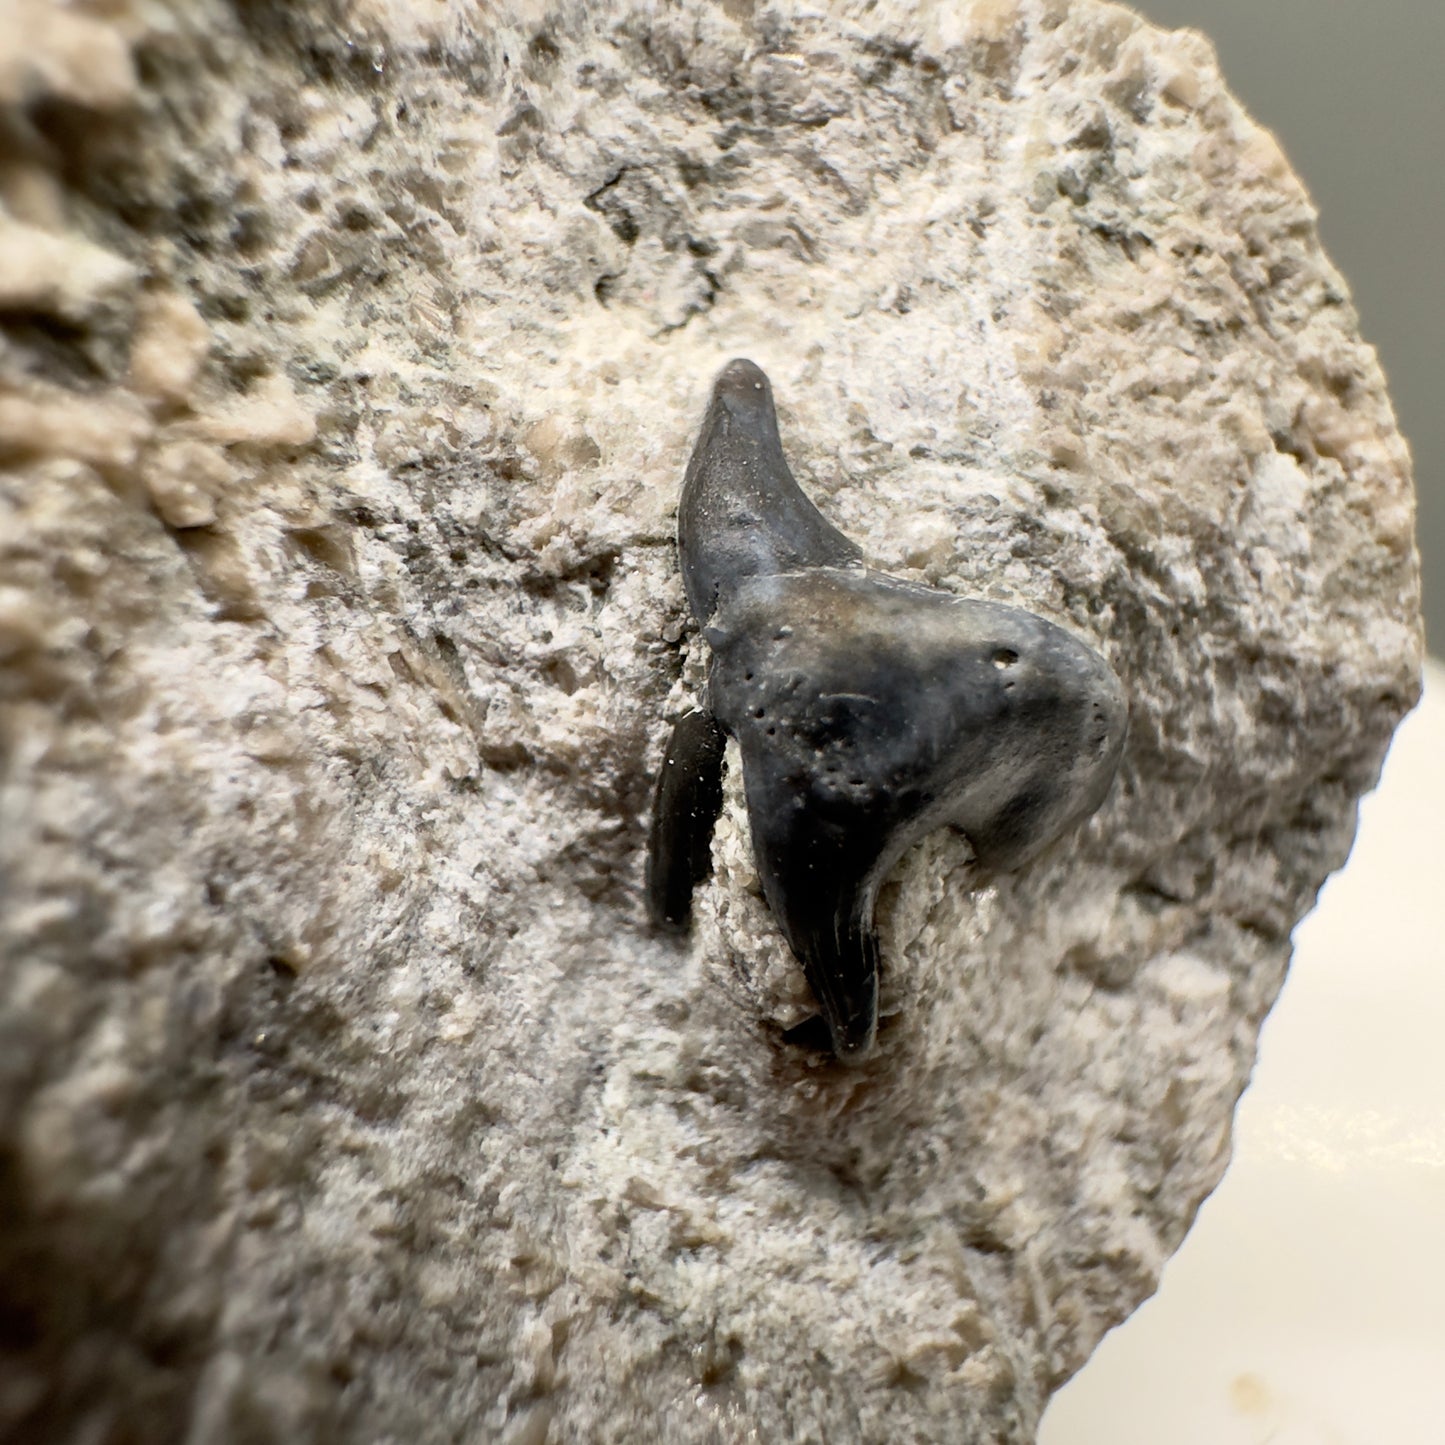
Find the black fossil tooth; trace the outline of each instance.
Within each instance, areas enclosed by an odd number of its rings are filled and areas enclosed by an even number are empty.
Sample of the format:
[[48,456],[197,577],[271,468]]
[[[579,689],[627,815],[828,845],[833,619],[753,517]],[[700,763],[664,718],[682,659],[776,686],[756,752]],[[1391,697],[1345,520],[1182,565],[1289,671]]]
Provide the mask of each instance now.
[[678,722],[656,791],[649,863],[649,906],[658,922],[685,923],[694,884],[707,870],[709,837],[719,808],[723,731],[738,740],[754,851],[767,902],[805,972],[839,1059],[866,1056],[876,1034],[878,950],[873,916],[877,890],[900,855],[927,832],[950,823],[967,835],[981,868],[994,871],[1016,868],[1099,806],[1111,786],[1124,740],[1128,709],[1119,682],[1102,658],[1061,628],[1021,609],[966,599],[864,570],[859,550],[821,516],[798,487],[783,457],[768,380],[754,363],[737,359],[720,375],[683,485],[678,543],[688,600],[712,648],[706,708]]

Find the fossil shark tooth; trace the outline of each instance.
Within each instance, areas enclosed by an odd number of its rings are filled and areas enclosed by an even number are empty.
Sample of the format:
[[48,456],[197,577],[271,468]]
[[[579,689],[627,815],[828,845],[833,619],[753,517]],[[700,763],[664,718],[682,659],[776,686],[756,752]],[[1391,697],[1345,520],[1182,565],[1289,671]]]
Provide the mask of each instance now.
[[658,922],[685,924],[693,888],[707,870],[709,838],[720,807],[724,733],[738,740],[754,852],[766,900],[808,980],[839,1059],[861,1059],[874,1045],[878,1010],[878,948],[873,914],[878,889],[903,852],[935,827],[952,824],[967,836],[982,870],[1018,868],[1102,803],[1115,775],[1128,721],[1123,689],[1103,658],[1065,630],[1022,609],[967,599],[865,570],[860,550],[825,520],[799,488],[784,459],[769,382],[754,363],[736,359],[719,376],[684,483],[679,516],[679,548],[687,598],[711,648],[706,705],[677,723],[656,792],[649,860],[649,907]]

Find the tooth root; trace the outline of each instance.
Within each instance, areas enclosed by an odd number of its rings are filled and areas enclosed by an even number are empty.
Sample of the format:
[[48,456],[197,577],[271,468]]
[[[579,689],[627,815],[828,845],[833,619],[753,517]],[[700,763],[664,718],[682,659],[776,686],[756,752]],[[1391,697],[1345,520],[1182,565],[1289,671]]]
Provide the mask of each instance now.
[[828,889],[806,897],[793,896],[780,916],[791,946],[801,964],[827,1027],[834,1054],[843,1062],[858,1062],[870,1055],[875,1041],[878,1015],[878,944],[874,925],[872,894]]
[[647,870],[646,893],[650,916],[658,926],[685,927],[689,919],[694,888],[710,871],[710,841],[722,803],[722,770],[726,736],[710,713],[700,710],[683,715],[673,729],[655,788]]
[[876,1030],[878,1002],[878,949],[873,919],[880,859],[877,847],[881,830],[844,825],[789,797],[787,786],[756,754],[753,739],[742,753],[747,806],[754,853],[766,899],[806,977],[826,1023],[834,1052],[840,1059],[859,1060],[871,1052]]

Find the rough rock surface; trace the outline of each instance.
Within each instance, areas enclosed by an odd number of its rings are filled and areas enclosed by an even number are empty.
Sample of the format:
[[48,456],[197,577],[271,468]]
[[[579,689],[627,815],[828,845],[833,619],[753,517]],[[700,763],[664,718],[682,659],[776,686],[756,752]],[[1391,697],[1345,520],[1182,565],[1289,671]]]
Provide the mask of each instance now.
[[[11,0],[0,24],[0,887],[0,1436],[38,1441],[1028,1441],[1050,1391],[1149,1290],[1227,1161],[1231,1113],[1289,958],[1291,928],[1346,850],[1393,725],[1415,696],[1419,641],[1408,458],[1342,282],[1319,251],[1311,205],[1274,144],[1223,90],[1208,44],[1091,0],[878,5],[504,5],[505,24],[448,0],[107,0],[69,7]],[[639,899],[650,773],[702,661],[687,628],[671,535],[680,474],[713,372],[736,354],[770,371],[794,467],[823,510],[887,570],[1039,610],[1108,655],[1131,693],[1131,737],[1117,789],[1098,817],[1025,872],[975,889],[965,841],[939,834],[904,861],[884,903],[884,1029],[870,1065],[846,1072],[780,1041],[804,999],[754,882],[735,782],[690,944],[649,935]]]

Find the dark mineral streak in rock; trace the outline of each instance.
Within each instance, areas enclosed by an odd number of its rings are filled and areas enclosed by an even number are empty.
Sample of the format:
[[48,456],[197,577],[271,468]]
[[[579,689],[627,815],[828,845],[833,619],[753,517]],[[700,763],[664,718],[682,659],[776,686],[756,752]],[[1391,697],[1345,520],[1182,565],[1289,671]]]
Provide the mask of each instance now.
[[836,1056],[855,1061],[870,1052],[878,1024],[878,952],[874,913],[878,888],[904,851],[931,830],[949,823],[965,833],[983,870],[1016,869],[1099,806],[1111,786],[1124,740],[1128,712],[1121,685],[1101,657],[1061,628],[1021,609],[956,596],[865,570],[860,550],[826,521],[799,488],[784,459],[769,381],[751,361],[733,360],[719,375],[683,485],[678,546],[688,602],[712,650],[705,706],[676,724],[656,790],[648,872],[649,908],[658,923],[685,925],[694,884],[708,872],[710,836],[720,807],[724,733],[738,740],[753,846],[765,896],[816,997]]

